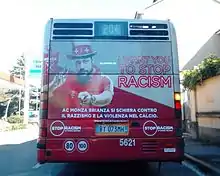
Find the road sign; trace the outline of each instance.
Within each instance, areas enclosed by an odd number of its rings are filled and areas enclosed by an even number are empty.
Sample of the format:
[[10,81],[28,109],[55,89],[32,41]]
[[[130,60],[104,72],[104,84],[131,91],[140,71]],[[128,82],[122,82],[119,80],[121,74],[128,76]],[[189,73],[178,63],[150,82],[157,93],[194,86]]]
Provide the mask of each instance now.
[[29,76],[32,77],[40,76],[42,71],[42,61],[40,60],[33,60],[31,64],[30,65]]

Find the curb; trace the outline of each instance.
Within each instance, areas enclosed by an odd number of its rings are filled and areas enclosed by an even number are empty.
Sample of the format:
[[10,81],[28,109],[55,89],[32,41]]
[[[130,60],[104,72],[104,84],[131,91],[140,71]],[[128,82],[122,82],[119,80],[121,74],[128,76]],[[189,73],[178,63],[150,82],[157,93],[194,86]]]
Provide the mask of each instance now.
[[220,175],[220,169],[219,169],[215,167],[214,167],[208,163],[201,160],[195,157],[190,155],[190,154],[185,153],[184,156],[186,159],[187,160],[191,161],[203,167],[207,168],[217,174]]

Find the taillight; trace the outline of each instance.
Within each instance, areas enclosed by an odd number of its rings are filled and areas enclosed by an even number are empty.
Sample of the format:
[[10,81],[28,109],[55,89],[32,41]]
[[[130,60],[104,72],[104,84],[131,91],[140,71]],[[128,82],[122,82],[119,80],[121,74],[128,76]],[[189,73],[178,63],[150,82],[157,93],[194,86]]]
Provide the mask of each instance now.
[[166,142],[165,147],[170,148],[176,146],[172,143],[167,143]]
[[175,110],[175,114],[176,118],[181,118],[181,96],[180,92],[175,92],[174,95],[174,100]]
[[[47,109],[46,111],[43,107],[45,106],[41,106],[40,109],[40,117],[39,122],[40,120],[39,127],[39,140],[37,142],[37,148],[40,149],[46,149],[46,145],[47,129]],[[42,102],[41,103],[42,105]]]
[[39,132],[39,137],[46,137],[47,133],[46,120],[42,119],[40,119]]
[[37,143],[37,148],[40,149],[46,149],[46,146],[45,139],[38,138]]
[[48,112],[48,108],[47,104],[48,104],[47,98],[48,100],[47,96],[47,92],[41,92],[40,101],[41,101],[40,104],[40,120],[39,133],[39,137],[44,138],[47,136],[47,124]]
[[181,103],[177,101],[175,103],[175,109],[177,110],[181,109]]

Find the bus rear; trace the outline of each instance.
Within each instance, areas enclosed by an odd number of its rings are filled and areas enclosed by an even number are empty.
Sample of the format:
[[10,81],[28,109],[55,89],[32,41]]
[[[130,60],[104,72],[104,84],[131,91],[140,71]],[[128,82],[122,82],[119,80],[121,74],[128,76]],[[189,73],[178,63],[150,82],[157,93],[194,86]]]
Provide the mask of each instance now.
[[50,19],[46,27],[44,45],[45,47],[43,65],[40,122],[40,131],[37,145],[38,163],[52,162],[97,161],[137,160],[158,161],[182,161],[184,153],[184,143],[182,138],[179,70],[177,50],[176,34],[173,26],[169,21],[149,20],[133,20],[67,19]]

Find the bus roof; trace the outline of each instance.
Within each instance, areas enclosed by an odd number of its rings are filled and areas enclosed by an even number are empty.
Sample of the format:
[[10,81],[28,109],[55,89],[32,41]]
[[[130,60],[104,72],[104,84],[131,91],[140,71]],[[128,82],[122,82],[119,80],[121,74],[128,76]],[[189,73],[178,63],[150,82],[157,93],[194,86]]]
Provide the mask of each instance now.
[[55,23],[56,22],[64,22],[81,21],[85,22],[100,21],[107,21],[105,22],[112,21],[119,21],[117,22],[124,21],[133,22],[137,23],[146,22],[150,23],[165,24],[171,23],[169,19],[168,20],[164,20],[150,19],[129,19],[123,18],[125,19],[121,18],[120,19],[118,18],[66,18],[62,19],[56,18],[51,18],[47,21],[50,22],[51,20]]
[[120,30],[128,31],[120,35],[125,38],[128,37],[137,39],[137,37],[145,37],[146,40],[157,41],[170,41],[173,35],[174,29],[173,24],[168,20],[161,20],[143,19],[139,20],[131,19],[103,19],[99,18],[95,19],[55,19],[51,18],[48,22],[45,27],[45,34],[48,35],[48,32],[52,34],[51,39],[74,39],[74,36],[81,37],[88,37],[97,38],[96,32],[97,26],[102,26],[108,23],[114,24],[118,23],[120,26]]

